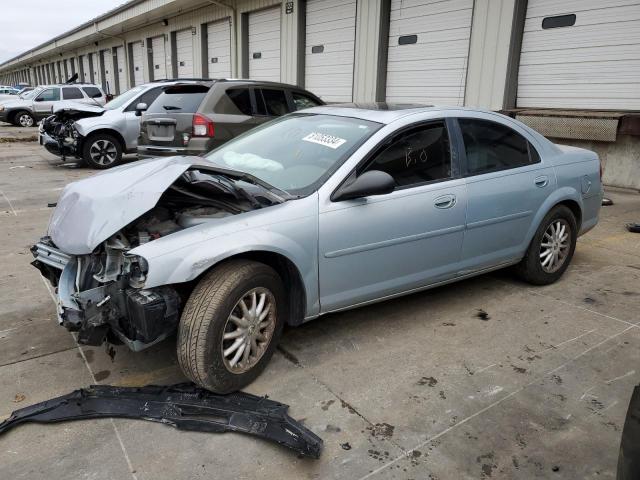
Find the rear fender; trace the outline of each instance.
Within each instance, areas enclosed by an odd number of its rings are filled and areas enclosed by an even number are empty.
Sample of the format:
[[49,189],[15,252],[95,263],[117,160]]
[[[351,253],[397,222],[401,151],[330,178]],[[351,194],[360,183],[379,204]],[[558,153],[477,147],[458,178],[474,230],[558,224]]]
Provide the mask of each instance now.
[[554,191],[544,202],[536,213],[530,225],[525,241],[521,246],[522,252],[526,251],[536,232],[545,216],[558,204],[565,201],[570,200],[577,203],[581,211],[584,211],[583,206],[583,201],[580,193],[573,188],[569,187],[561,187]]

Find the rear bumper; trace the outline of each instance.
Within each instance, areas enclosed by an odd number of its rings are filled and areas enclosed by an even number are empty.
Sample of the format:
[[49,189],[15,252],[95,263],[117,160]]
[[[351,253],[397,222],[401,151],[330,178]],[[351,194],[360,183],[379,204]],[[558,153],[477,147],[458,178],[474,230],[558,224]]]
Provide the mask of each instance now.
[[189,156],[193,155],[198,156],[206,153],[205,150],[196,150],[188,148],[168,147],[144,146],[138,146],[137,151],[139,157],[146,158],[164,156]]

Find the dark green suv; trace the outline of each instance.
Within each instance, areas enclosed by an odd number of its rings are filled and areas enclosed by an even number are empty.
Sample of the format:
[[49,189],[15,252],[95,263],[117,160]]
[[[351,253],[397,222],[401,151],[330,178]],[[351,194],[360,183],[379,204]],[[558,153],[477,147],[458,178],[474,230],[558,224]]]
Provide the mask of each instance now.
[[142,115],[138,150],[138,154],[143,157],[182,155],[200,155],[213,149],[244,132],[269,120],[293,111],[325,104],[320,99],[308,91],[292,85],[264,81],[242,80],[213,80],[196,83],[177,84],[167,89],[149,106],[142,104],[138,105],[138,112]]

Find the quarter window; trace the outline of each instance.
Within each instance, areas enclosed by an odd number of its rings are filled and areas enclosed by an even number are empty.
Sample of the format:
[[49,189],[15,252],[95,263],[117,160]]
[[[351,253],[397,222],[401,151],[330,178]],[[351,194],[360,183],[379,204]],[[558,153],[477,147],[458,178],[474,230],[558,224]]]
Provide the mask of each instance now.
[[444,122],[436,122],[418,127],[404,133],[383,150],[377,154],[365,170],[380,170],[392,175],[398,187],[406,187],[438,180],[448,179],[452,177],[450,146],[447,131]]
[[319,103],[308,96],[298,92],[292,92],[293,102],[294,100],[295,109],[298,110],[314,107],[319,105]]
[[249,90],[245,88],[237,88],[235,89],[230,89],[226,91],[227,96],[240,112],[245,115],[251,116],[252,114],[251,99]]
[[474,175],[520,167],[539,162],[540,158],[535,150],[524,137],[508,127],[495,122],[474,119],[462,118],[459,121],[464,143],[467,162],[467,175]]
[[60,100],[60,92],[59,88],[48,88],[50,89],[46,89],[40,93],[37,98],[40,101],[56,101]]
[[[261,91],[265,106],[267,115],[272,116],[281,116],[289,113],[289,109],[285,93],[283,90],[268,89],[256,90],[256,98],[258,96],[258,92]],[[259,105],[259,98],[256,99]]]
[[82,93],[79,88],[75,87],[65,87],[62,89],[63,97],[65,100],[72,99],[82,99],[83,97]]

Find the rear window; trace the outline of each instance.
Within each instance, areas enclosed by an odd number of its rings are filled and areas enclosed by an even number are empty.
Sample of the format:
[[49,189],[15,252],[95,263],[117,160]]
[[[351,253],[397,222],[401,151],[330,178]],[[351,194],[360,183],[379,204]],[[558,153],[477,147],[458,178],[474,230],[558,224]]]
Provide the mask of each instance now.
[[98,88],[94,87],[83,87],[82,89],[86,94],[89,98],[98,98],[102,96],[102,93]]
[[209,90],[209,87],[204,85],[182,85],[178,86],[167,88],[149,107],[147,113],[168,113],[172,112],[179,113],[195,113]]

